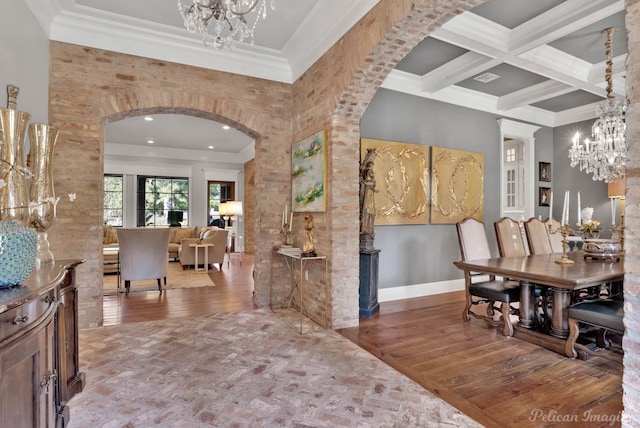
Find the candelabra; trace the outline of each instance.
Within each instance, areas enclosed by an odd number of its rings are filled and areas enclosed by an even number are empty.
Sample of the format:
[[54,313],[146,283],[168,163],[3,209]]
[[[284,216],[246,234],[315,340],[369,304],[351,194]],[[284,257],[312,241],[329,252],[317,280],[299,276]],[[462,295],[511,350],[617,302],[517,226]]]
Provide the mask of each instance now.
[[562,237],[562,242],[563,250],[562,255],[560,259],[555,260],[555,263],[564,265],[568,265],[575,264],[573,260],[569,259],[567,254],[568,246],[567,235],[574,230],[567,224],[562,225],[558,228],[556,230],[552,230],[552,224],[549,222],[548,227],[549,233],[553,234],[560,233]]
[[289,224],[285,223],[282,226],[280,234],[281,235],[282,243],[281,247],[292,247],[292,243],[293,233],[290,229],[290,228]]

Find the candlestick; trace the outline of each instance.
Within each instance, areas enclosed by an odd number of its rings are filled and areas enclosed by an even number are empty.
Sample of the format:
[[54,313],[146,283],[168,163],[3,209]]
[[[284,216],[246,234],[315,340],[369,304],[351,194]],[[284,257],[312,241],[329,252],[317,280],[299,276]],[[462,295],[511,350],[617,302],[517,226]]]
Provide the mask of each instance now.
[[578,227],[581,226],[582,221],[581,216],[581,201],[580,192],[578,192],[577,199],[577,205],[578,217],[577,223],[576,223]]
[[569,217],[570,209],[570,191],[567,191],[567,206],[566,215],[565,224],[568,225],[570,224]]
[[565,265],[570,265],[575,264],[573,260],[569,259],[567,254],[568,246],[567,236],[569,233],[573,233],[573,231],[568,224],[561,226],[555,230],[552,230],[552,225],[550,222],[548,225],[548,230],[550,234],[560,233],[562,237],[562,246],[563,250],[561,258],[554,261],[555,263]]
[[615,202],[615,198],[610,198],[611,208],[611,225],[614,226],[615,226],[615,217],[616,213]]
[[560,226],[564,226],[564,222],[567,215],[567,192],[565,189],[564,196],[564,200],[562,203],[562,215],[560,218]]

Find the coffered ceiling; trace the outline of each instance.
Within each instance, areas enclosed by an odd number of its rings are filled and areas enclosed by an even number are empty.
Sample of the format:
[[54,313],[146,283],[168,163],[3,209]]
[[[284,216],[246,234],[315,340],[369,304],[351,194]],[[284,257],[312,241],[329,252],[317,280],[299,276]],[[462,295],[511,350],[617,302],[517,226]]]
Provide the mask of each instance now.
[[[480,110],[515,119],[552,127],[594,118],[596,104],[606,98],[604,75],[606,58],[602,30],[611,26],[619,27],[613,38],[614,74],[613,91],[618,96],[625,96],[626,33],[624,23],[624,0],[492,0],[451,20],[416,47],[384,81],[384,88]],[[376,4],[379,0],[276,0],[276,10],[268,10],[266,20],[258,22],[255,45],[240,45],[233,52],[218,51],[205,47],[199,38],[184,30],[175,0],[25,0],[49,37],[54,40],[225,71],[283,82],[292,83],[350,28]],[[200,126],[192,121],[186,129],[173,123],[157,133],[167,140],[156,144],[207,151],[202,145],[214,145],[216,150],[245,154],[252,141],[241,133],[234,140],[218,126]],[[123,145],[147,145],[146,139],[155,138],[147,126],[144,139],[133,131],[136,124],[124,121],[109,125],[106,141]],[[484,84],[477,78],[499,76]],[[159,115],[153,123],[160,126],[165,118]],[[193,140],[185,141],[184,135],[194,135]]]

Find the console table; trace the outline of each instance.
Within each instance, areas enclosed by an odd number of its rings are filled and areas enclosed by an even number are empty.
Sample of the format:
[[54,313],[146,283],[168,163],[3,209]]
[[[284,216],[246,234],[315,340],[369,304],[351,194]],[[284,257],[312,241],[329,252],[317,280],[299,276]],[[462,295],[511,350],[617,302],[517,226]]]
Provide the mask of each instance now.
[[69,409],[66,403],[76,394],[83,390],[85,381],[84,374],[79,371],[77,308],[78,303],[74,269],[85,260],[61,260],[35,269],[21,285],[0,288],[0,398],[0,420],[3,426],[63,427],[69,422]]
[[[327,256],[321,256],[307,257],[300,255],[292,254],[278,250],[276,252],[284,257],[288,269],[290,273],[292,286],[288,295],[281,304],[274,308],[288,308],[293,307],[293,299],[296,294],[300,303],[299,313],[300,311],[300,333],[302,333],[303,315],[315,322],[310,316],[305,306],[302,287],[304,282],[303,272],[306,264],[314,261],[322,263],[324,268],[325,296],[325,300],[324,321],[320,325],[324,328],[329,328],[328,315],[328,299],[326,291],[327,273]],[[274,309],[273,304],[270,309]]]

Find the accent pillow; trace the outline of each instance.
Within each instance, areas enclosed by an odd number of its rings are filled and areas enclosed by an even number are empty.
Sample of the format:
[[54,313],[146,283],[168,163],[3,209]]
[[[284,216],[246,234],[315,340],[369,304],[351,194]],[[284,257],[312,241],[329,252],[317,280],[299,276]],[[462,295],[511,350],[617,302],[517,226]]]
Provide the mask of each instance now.
[[181,243],[182,239],[185,238],[189,238],[193,237],[194,228],[181,228],[176,230],[175,239],[174,243]]
[[200,236],[202,240],[203,239],[212,238],[216,235],[218,231],[214,229],[210,228],[208,228],[202,232]]

